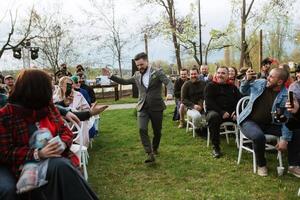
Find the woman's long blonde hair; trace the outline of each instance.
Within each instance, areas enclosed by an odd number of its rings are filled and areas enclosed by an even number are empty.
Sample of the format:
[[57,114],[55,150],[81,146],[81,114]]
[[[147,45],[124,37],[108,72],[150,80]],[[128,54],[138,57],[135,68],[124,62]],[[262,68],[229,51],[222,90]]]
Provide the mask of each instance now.
[[60,78],[58,84],[59,87],[58,87],[56,91],[54,91],[54,98],[53,98],[55,102],[60,101],[62,101],[65,97],[64,93],[62,89],[63,86],[66,81],[69,80],[73,83],[73,80],[68,76],[64,76]]

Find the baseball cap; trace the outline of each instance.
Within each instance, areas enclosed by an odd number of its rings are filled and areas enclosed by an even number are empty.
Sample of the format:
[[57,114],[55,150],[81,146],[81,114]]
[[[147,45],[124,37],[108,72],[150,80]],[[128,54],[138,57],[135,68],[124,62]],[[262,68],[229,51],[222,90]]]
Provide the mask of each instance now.
[[15,78],[11,75],[6,75],[4,78],[4,80],[11,78],[13,79]]
[[76,85],[78,82],[78,76],[74,75],[71,77],[71,78]]

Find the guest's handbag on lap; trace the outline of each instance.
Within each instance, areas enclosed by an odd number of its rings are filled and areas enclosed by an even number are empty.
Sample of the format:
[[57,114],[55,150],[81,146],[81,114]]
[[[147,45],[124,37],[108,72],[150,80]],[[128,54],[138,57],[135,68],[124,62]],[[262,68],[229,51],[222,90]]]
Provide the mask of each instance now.
[[[24,193],[42,186],[46,184],[47,184],[46,176],[47,172],[49,159],[44,159],[46,160],[38,161],[27,161],[24,165],[19,179],[16,186],[17,188],[17,193]],[[60,144],[61,151],[65,150],[65,146],[61,140],[59,136],[53,137],[50,131],[46,128],[39,128],[33,132],[29,141],[29,146],[33,149],[41,149],[45,147],[48,143],[56,142]]]
[[46,175],[48,167],[48,163],[49,159],[47,159],[36,163],[32,162],[26,163],[23,167],[21,174],[16,186],[17,190],[17,193],[22,193],[30,191],[40,187],[46,184],[47,184]]

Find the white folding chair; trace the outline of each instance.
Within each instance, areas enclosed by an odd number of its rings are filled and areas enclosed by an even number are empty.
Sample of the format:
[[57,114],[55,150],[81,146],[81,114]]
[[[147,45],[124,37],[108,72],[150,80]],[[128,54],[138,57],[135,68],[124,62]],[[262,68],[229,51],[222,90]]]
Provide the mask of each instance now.
[[196,125],[195,119],[196,118],[190,115],[189,116],[189,112],[187,112],[186,117],[186,121],[187,123],[186,128],[186,132],[187,134],[189,130],[192,129],[193,138],[194,137],[196,137],[196,134],[195,129],[203,127],[206,125],[205,116],[203,115],[202,114],[199,120],[200,122],[199,121]]
[[[237,147],[237,148],[239,147],[238,136],[238,128],[236,123],[232,122],[223,122],[220,126],[220,135],[225,135],[226,137],[227,144],[229,144],[229,134],[235,134],[236,141]],[[207,147],[209,147],[210,141],[210,131],[208,125],[207,127]],[[203,107],[205,112],[207,111],[205,102],[204,100]]]
[[[236,123],[232,122],[223,122],[220,126],[220,135],[225,135],[226,137],[227,144],[229,144],[229,134],[235,134],[235,139],[237,147],[238,149],[239,147],[238,132],[238,128]],[[210,132],[208,126],[207,128],[207,147],[209,147],[210,141]]]
[[[247,151],[252,153],[253,157],[253,172],[256,173],[257,169],[256,158],[254,150],[250,147],[246,145],[249,144],[253,145],[253,141],[249,139],[244,135],[239,126],[239,148],[237,164],[239,164],[240,163],[243,149]],[[279,142],[279,137],[273,135],[267,134],[265,134],[266,140],[266,150],[274,150],[277,148],[273,145],[269,144],[270,142],[275,141]],[[248,102],[250,98],[251,97],[247,96],[239,100],[239,101],[236,108],[236,114],[238,118],[239,116],[239,115],[244,108],[246,107]],[[277,158],[279,161],[279,166],[281,167],[283,166],[282,161],[282,156],[280,151],[279,150],[277,154]]]
[[[84,178],[87,180],[88,180],[88,174],[87,169],[88,159],[89,155],[88,154],[87,147],[83,145],[82,126],[81,126],[74,122],[71,122],[71,126],[68,122],[65,121],[65,123],[73,133],[73,134],[77,136],[73,139],[73,144],[72,144],[70,149],[78,158],[80,163],[80,167],[82,167],[83,171]],[[75,143],[75,141],[78,142],[79,140],[79,144],[77,143]]]

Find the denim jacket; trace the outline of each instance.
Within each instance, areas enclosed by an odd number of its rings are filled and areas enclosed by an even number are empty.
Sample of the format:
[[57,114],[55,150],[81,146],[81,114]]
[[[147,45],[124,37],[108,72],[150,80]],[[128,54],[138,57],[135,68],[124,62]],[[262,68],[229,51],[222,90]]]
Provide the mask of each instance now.
[[[254,81],[249,81],[245,80],[241,82],[240,91],[243,95],[250,95],[250,99],[248,103],[241,113],[240,114],[236,122],[240,125],[250,114],[252,110],[255,100],[262,94],[266,87],[267,81],[268,80],[262,79],[258,79]],[[291,116],[285,108],[285,104],[287,99],[287,89],[283,86],[280,91],[276,97],[272,106],[272,113],[275,113],[277,108],[283,109],[284,113],[284,115],[288,118]],[[290,141],[292,137],[292,132],[286,127],[285,123],[279,123],[274,120],[274,115],[272,115],[272,122],[273,124],[282,125],[281,128],[282,134],[281,139],[288,141]]]

